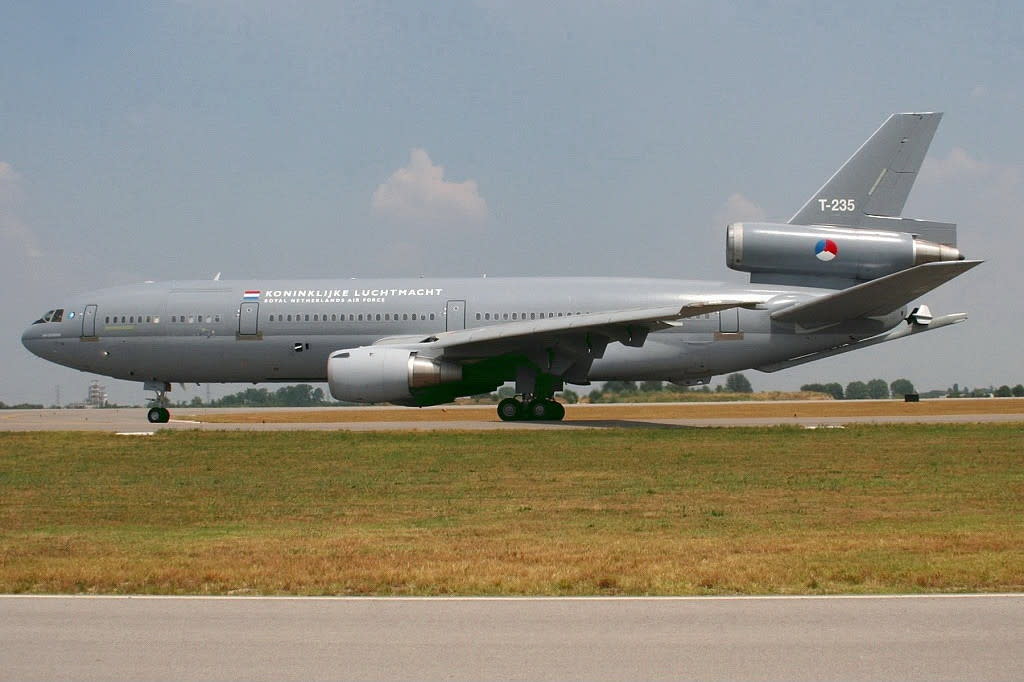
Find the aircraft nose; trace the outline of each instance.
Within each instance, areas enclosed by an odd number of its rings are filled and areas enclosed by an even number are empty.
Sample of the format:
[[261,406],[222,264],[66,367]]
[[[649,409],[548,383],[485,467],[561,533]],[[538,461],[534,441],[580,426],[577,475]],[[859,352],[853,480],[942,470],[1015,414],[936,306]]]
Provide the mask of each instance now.
[[30,326],[23,331],[22,338],[22,343],[26,348],[28,350],[34,354],[39,355],[38,349],[38,345],[40,341],[40,332],[32,326]]

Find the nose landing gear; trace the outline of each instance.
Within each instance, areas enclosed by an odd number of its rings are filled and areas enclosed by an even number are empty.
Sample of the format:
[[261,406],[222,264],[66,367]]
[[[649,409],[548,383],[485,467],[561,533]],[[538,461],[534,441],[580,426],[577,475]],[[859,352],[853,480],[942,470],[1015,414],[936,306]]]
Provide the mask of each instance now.
[[551,398],[539,398],[525,394],[523,402],[516,398],[507,398],[499,402],[497,409],[498,416],[503,421],[533,420],[556,421],[562,420],[566,414],[564,406]]
[[167,423],[170,418],[170,413],[166,406],[169,404],[169,400],[166,396],[166,392],[171,391],[171,384],[164,382],[145,381],[144,390],[150,390],[154,391],[156,395],[152,402],[153,403],[147,413],[147,418],[150,423]]

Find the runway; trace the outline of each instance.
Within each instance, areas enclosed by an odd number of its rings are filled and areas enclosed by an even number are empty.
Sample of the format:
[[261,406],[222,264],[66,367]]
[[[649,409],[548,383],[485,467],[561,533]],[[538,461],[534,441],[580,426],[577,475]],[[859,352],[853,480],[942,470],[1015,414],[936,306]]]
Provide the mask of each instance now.
[[983,596],[597,599],[389,599],[102,597],[0,597],[0,678],[26,680],[130,678],[159,680],[467,679],[970,679],[1015,680],[1024,678],[1024,595]]
[[[493,408],[474,406],[450,406],[420,409],[393,407],[339,408],[265,408],[266,422],[258,421],[261,411],[250,408],[174,408],[169,424],[151,424],[145,419],[146,408],[9,410],[0,411],[0,431],[99,431],[133,434],[148,434],[162,429],[181,430],[245,430],[262,431],[299,430],[404,431],[471,430],[475,431],[510,430],[547,430],[625,428],[653,429],[795,425],[808,428],[841,426],[858,423],[941,423],[1024,422],[1024,400],[974,399],[945,405],[947,413],[935,414],[924,408],[917,412],[898,401],[851,401],[880,404],[873,414],[814,414],[823,401],[807,401],[724,404],[716,411],[713,405],[677,404],[678,410],[671,410],[674,404],[628,405],[574,405],[567,407],[567,419],[563,422],[500,422],[493,413]],[[755,416],[748,414],[758,405],[771,408],[778,414],[780,406],[791,407],[792,413]],[[821,409],[849,408],[849,404],[841,405],[825,402]],[[228,419],[248,417],[245,422],[205,421],[209,419]],[[691,416],[664,416],[675,412]]]

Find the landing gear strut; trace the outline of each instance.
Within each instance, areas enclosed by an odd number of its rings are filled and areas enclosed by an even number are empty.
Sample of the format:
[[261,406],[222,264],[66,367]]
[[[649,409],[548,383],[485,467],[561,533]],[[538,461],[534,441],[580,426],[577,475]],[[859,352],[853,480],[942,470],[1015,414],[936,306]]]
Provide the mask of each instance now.
[[565,417],[565,410],[564,406],[551,398],[539,398],[527,395],[522,402],[516,398],[507,398],[498,403],[497,410],[499,418],[504,421],[529,420],[537,420],[560,421]]
[[169,404],[169,400],[166,396],[166,392],[171,388],[169,383],[159,382],[151,382],[147,381],[145,384],[145,390],[152,390],[156,393],[156,397],[152,401],[153,404],[147,412],[147,418],[150,423],[167,423],[170,418],[170,413],[166,406]]

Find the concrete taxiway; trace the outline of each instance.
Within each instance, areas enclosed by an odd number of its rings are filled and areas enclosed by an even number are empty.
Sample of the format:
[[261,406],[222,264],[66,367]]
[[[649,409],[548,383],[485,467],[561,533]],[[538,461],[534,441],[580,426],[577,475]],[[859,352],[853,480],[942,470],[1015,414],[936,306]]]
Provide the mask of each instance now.
[[100,597],[0,597],[0,678],[24,680],[93,679],[213,680],[350,679],[929,679],[1024,680],[1024,595],[969,596],[625,599],[391,599]]
[[[254,413],[253,408],[175,408],[168,424],[150,424],[145,420],[146,408],[7,410],[0,412],[0,431],[98,431],[134,434],[145,434],[164,429],[179,430],[243,430],[247,431],[340,430],[354,431],[527,430],[626,428],[674,428],[797,425],[807,427],[834,427],[857,423],[935,423],[1024,422],[1023,413],[904,414],[853,416],[834,416],[704,417],[682,418],[650,417],[606,418],[603,413],[606,405],[569,406],[570,418],[563,422],[502,422],[493,416],[479,418],[480,408],[454,406],[416,410],[408,408],[344,408],[353,411],[367,410],[367,414],[389,413],[388,420],[316,421],[317,408],[290,408],[296,412],[313,415],[313,421],[221,422],[199,421],[205,418]],[[413,413],[419,418],[407,421],[391,416],[403,412]],[[282,413],[288,409],[273,408],[272,413]],[[436,419],[422,419],[422,415],[437,415]],[[459,418],[460,412],[465,412],[466,418]]]

